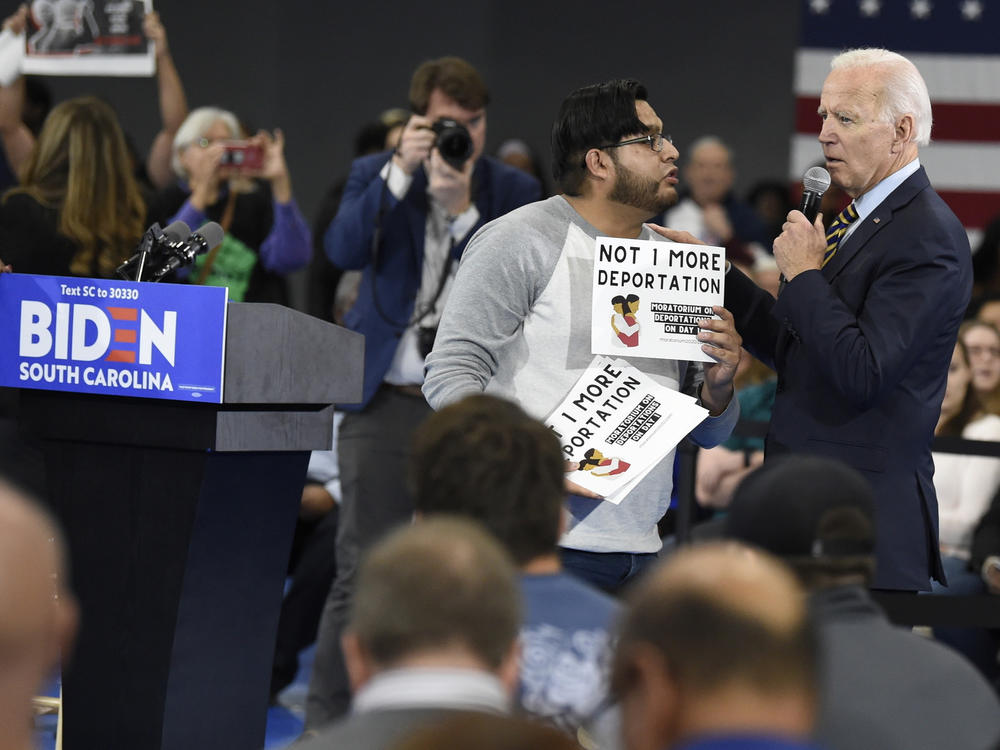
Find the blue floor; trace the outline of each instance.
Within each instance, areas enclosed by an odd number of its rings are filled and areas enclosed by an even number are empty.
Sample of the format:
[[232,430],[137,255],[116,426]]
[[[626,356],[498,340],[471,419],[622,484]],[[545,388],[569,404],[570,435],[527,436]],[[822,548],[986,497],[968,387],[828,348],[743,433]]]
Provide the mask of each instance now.
[[[302,730],[306,695],[314,651],[314,647],[310,647],[300,654],[300,668],[294,682],[280,694],[278,704],[268,709],[265,743],[265,750],[284,748],[299,736]],[[35,736],[38,750],[53,750],[55,746],[56,726],[57,721],[54,715],[38,716],[35,721]],[[58,695],[59,681],[55,679],[42,692],[46,695]]]

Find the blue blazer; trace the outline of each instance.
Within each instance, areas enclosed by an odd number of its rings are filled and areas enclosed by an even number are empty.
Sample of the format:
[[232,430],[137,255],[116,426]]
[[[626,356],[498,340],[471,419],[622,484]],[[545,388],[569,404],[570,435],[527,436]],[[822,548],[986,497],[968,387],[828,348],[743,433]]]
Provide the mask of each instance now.
[[[342,269],[363,269],[363,276],[356,303],[345,317],[345,326],[365,335],[365,362],[363,399],[360,405],[343,405],[346,410],[363,410],[378,389],[391,363],[400,338],[412,314],[421,278],[428,209],[427,178],[422,168],[415,172],[410,188],[401,201],[396,199],[378,175],[392,154],[387,152],[357,159],[353,162],[338,213],[326,232],[324,246],[330,260]],[[541,198],[540,184],[535,178],[489,157],[482,157],[475,166],[472,179],[474,200],[480,215],[479,222],[453,250],[454,258],[460,257],[470,237],[482,225],[522,205]],[[379,233],[377,267],[373,265],[373,233],[378,223]]]
[[931,447],[957,333],[971,295],[971,252],[963,226],[932,188],[922,167],[905,181],[854,230],[825,268],[796,275],[776,301],[734,268],[727,274],[725,296],[747,350],[775,368],[779,376],[766,449],[767,458],[788,452],[817,454],[839,459],[868,477],[876,494],[876,588],[927,590],[930,575],[943,581],[938,544],[938,519]]

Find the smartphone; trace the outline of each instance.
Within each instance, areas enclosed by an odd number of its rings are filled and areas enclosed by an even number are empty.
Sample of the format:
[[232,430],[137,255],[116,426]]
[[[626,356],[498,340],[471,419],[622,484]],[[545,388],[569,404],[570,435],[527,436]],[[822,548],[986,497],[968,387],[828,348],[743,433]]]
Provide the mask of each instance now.
[[238,169],[253,170],[260,169],[263,165],[263,152],[262,147],[245,140],[232,140],[223,142],[225,149],[220,165],[234,167]]

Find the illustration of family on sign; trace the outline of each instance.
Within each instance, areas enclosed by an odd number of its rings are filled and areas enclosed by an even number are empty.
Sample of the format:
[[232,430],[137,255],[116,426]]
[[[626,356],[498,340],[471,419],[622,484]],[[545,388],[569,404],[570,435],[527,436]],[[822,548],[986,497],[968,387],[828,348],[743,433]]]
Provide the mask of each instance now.
[[626,347],[637,347],[639,342],[639,324],[637,316],[639,301],[638,295],[630,294],[626,296],[618,295],[612,298],[612,305],[614,312],[611,318],[611,326],[619,341]]
[[614,476],[623,473],[629,469],[630,465],[629,463],[618,458],[613,458],[605,457],[598,449],[592,448],[586,451],[583,459],[579,460],[578,471],[588,471],[595,476]]

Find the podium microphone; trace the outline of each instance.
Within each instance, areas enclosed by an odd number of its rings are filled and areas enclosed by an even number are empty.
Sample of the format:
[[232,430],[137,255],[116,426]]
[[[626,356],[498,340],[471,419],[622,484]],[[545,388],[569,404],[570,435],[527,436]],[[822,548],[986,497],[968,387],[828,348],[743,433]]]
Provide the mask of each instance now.
[[[827,170],[822,167],[814,166],[807,170],[803,177],[803,191],[798,210],[803,213],[810,223],[814,222],[821,204],[822,197],[830,186],[831,178]],[[788,282],[781,274],[778,291],[779,295]]]
[[134,255],[116,269],[117,274],[126,280],[141,281],[142,277],[148,259],[152,262],[166,244],[182,241],[192,233],[185,221],[175,221],[161,231],[159,223],[154,223],[146,230],[141,238]]
[[157,281],[170,272],[179,267],[192,264],[197,256],[210,251],[221,244],[225,235],[223,228],[216,222],[208,222],[196,232],[191,234],[183,240],[167,242],[164,249],[168,256],[161,266],[152,271],[152,281]]

